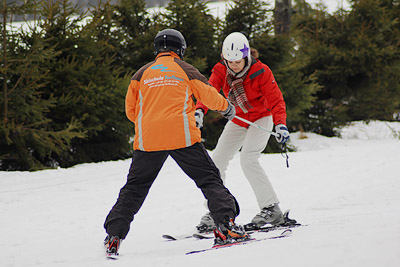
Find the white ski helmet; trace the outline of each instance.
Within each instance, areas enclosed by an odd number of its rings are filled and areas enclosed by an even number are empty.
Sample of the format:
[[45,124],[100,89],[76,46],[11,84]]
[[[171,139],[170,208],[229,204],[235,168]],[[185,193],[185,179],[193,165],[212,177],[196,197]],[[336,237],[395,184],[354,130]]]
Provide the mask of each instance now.
[[233,32],[226,37],[223,43],[222,50],[222,54],[224,59],[228,61],[238,61],[244,58],[246,58],[250,59],[250,48],[249,43],[245,35],[239,32]]
[[[223,43],[222,50],[222,55],[225,61],[228,71],[234,76],[238,78],[243,77],[249,69],[252,61],[251,57],[250,46],[248,41],[245,35],[239,32],[233,32],[226,37]],[[241,71],[237,73],[232,70],[229,66],[228,61],[238,61],[242,59],[245,59],[245,66]]]

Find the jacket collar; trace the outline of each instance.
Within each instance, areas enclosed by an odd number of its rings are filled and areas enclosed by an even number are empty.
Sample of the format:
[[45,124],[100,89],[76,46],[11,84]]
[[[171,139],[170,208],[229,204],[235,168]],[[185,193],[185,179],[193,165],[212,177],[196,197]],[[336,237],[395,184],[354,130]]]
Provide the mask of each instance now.
[[168,52],[160,52],[156,57],[157,60],[159,57],[168,56],[172,56],[172,57],[180,59],[180,58],[176,53],[171,51],[166,51]]

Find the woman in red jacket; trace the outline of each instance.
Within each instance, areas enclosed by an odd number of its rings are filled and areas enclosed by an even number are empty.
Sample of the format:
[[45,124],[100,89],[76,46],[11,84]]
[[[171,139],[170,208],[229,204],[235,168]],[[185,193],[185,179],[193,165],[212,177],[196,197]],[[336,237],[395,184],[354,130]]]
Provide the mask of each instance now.
[[[244,34],[237,32],[233,32],[224,39],[222,50],[223,59],[213,67],[209,83],[218,90],[222,89],[224,94],[235,107],[237,116],[257,124],[271,131],[275,123],[275,129],[278,134],[277,141],[284,144],[289,138],[289,134],[286,124],[286,111],[284,99],[280,90],[269,67],[257,59],[251,56],[249,43]],[[251,221],[258,226],[269,224],[277,225],[284,222],[283,215],[278,205],[279,201],[267,176],[258,160],[261,153],[267,145],[270,133],[235,118],[227,123],[219,139],[216,147],[212,155],[213,160],[220,171],[223,180],[225,180],[225,173],[229,162],[241,148],[240,161],[242,169],[254,192],[261,211]],[[198,101],[195,114],[198,128],[202,126],[203,118],[208,109],[202,103]],[[199,229],[214,228],[213,219],[207,214],[201,218]]]

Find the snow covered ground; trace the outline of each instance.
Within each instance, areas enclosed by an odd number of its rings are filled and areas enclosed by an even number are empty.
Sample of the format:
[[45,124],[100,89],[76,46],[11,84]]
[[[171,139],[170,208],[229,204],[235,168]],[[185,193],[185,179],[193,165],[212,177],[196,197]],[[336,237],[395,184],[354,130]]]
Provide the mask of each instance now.
[[[262,155],[260,160],[267,171],[281,201],[282,209],[291,209],[291,216],[307,226],[293,229],[293,235],[288,238],[265,241],[193,255],[184,255],[188,251],[210,247],[213,240],[188,240],[171,242],[161,239],[162,234],[181,234],[191,231],[205,212],[203,197],[192,181],[180,170],[173,160],[167,160],[146,201],[132,224],[131,232],[121,245],[119,261],[109,261],[104,258],[102,244],[105,234],[102,224],[125,181],[130,160],[78,165],[72,168],[31,172],[0,172],[0,233],[1,266],[7,267],[40,266],[52,267],[63,266],[139,266],[148,267],[171,266],[175,267],[198,266],[243,266],[251,264],[256,266],[337,267],[373,267],[377,266],[394,267],[400,266],[400,139],[393,136],[393,132],[400,132],[400,123],[371,122],[368,126],[359,122],[342,130],[343,138],[329,138],[309,133],[306,139],[299,139],[300,133],[292,133],[291,142],[298,148],[298,152],[290,153],[290,168],[286,168],[284,158],[279,154]],[[242,213],[236,220],[240,223],[247,223],[259,211],[254,196],[239,166],[238,153],[228,169],[227,185],[241,204]],[[259,233],[265,237],[273,233]]]

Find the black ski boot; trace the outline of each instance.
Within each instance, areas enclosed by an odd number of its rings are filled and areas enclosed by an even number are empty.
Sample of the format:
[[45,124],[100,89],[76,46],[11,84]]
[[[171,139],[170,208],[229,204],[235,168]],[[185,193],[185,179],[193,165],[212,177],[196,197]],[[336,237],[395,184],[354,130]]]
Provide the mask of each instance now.
[[121,241],[121,239],[117,236],[111,236],[109,235],[105,238],[104,242],[104,246],[106,251],[106,256],[112,257],[113,256],[118,256],[119,254],[118,252]]
[[245,231],[243,226],[235,224],[233,219],[226,219],[223,223],[219,223],[218,222],[217,227],[214,231],[214,235],[215,237],[214,241],[214,245],[224,245],[224,244],[240,242],[245,241],[251,239],[248,233]]

